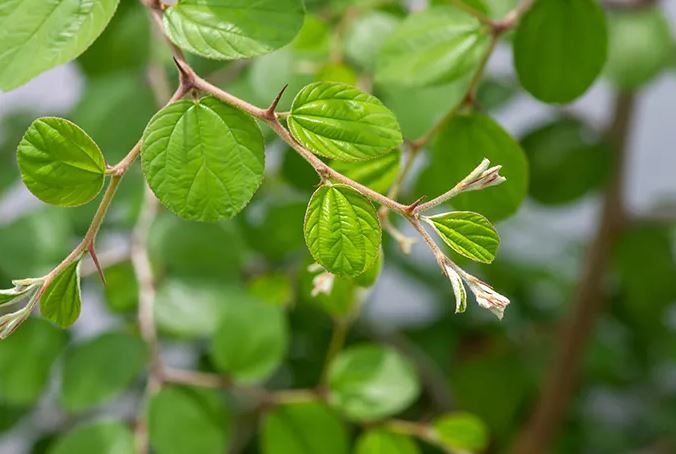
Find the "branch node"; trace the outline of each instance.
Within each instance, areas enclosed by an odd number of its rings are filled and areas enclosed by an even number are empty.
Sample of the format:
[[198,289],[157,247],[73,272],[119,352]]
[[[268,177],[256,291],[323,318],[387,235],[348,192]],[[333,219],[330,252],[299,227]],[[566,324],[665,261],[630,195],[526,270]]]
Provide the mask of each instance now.
[[107,286],[107,282],[102,268],[97,256],[93,242],[91,242],[88,246],[88,251],[94,263],[102,282],[105,288]]
[[288,87],[288,84],[285,84],[284,86],[277,95],[269,107],[265,110],[264,115],[266,119],[275,120],[275,113],[278,105],[283,95]]
[[411,215],[415,214],[416,210],[421,203],[427,198],[427,195],[423,195],[405,208],[405,212],[409,215]]
[[196,75],[192,69],[185,61],[174,56],[173,59],[179,73],[180,84],[184,92],[186,92],[196,87]]

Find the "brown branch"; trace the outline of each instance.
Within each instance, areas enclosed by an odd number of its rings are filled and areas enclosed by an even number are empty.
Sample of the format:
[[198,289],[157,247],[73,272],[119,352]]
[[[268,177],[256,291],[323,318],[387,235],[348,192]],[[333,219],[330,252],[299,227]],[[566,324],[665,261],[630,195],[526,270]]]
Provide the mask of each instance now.
[[558,350],[532,414],[517,440],[514,451],[519,454],[539,454],[549,452],[549,447],[553,439],[557,434],[575,390],[579,377],[584,350],[595,323],[604,305],[604,283],[607,272],[609,258],[614,243],[624,227],[626,218],[623,200],[623,180],[627,150],[627,145],[634,109],[635,99],[633,94],[619,94],[616,99],[613,118],[608,131],[608,138],[614,149],[615,157],[610,180],[604,194],[601,216],[596,233],[590,245],[582,274],[573,298],[571,315],[564,322],[556,342]]

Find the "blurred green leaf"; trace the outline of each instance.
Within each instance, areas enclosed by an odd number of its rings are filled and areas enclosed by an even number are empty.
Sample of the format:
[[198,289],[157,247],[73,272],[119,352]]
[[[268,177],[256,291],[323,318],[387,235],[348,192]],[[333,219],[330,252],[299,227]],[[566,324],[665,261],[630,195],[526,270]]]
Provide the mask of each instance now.
[[361,434],[357,440],[356,445],[355,454],[420,454],[420,451],[413,438],[405,435],[390,432],[380,429],[372,429]]
[[344,51],[348,59],[364,69],[368,70],[372,70],[375,65],[376,57],[388,37],[396,28],[400,21],[396,16],[380,11],[369,11],[354,20],[346,31],[344,41]]
[[108,332],[75,345],[66,354],[63,367],[63,380],[61,386],[63,407],[72,412],[80,412],[102,404],[108,402],[127,388],[144,368],[146,359],[146,345],[139,337],[120,332]]
[[339,410],[348,418],[355,421],[371,421],[394,415],[404,410],[416,400],[420,391],[419,382],[412,364],[393,349],[374,344],[363,344],[347,348],[336,357],[330,366],[328,378],[329,400],[332,406]]
[[297,197],[278,196],[273,192],[250,208],[244,215],[246,229],[244,233],[251,248],[265,255],[268,260],[281,260],[297,254],[303,250],[304,243],[303,232],[303,221],[306,205],[306,199]]
[[261,453],[266,454],[345,454],[349,453],[347,431],[342,421],[329,409],[319,401],[278,406],[265,415],[262,425],[262,442]]
[[108,421],[102,421],[80,425],[60,437],[49,450],[49,454],[65,454],[86,453],[109,454],[129,454],[134,452],[134,440],[133,435],[128,427],[120,422]]
[[281,273],[270,273],[255,277],[248,284],[248,290],[251,295],[260,300],[270,304],[284,307],[290,305],[294,299],[294,291],[293,284],[289,276]]
[[66,334],[42,319],[30,318],[20,326],[22,327],[0,343],[0,402],[12,405],[30,405],[35,403],[42,393],[48,381],[53,364],[64,348],[66,341]]
[[105,268],[105,273],[107,284],[104,289],[105,297],[105,302],[110,310],[121,313],[133,311],[137,307],[139,290],[133,266],[129,261]]
[[367,161],[361,162],[331,161],[331,167],[346,176],[382,194],[386,194],[392,184],[393,184],[399,173],[401,157],[401,152],[397,150]]
[[322,17],[312,14],[306,14],[302,27],[292,42],[290,46],[294,53],[300,56],[307,57],[322,58],[328,55],[330,43],[330,29],[328,24]]
[[290,109],[294,96],[305,86],[313,81],[312,74],[302,69],[300,63],[291,50],[285,48],[253,60],[248,73],[247,82],[255,97],[254,101],[262,105],[269,105],[284,86],[289,84],[278,106],[278,110],[286,110]]
[[163,388],[151,398],[148,411],[148,428],[151,447],[158,454],[225,453],[231,432],[231,418],[222,396],[216,391],[199,388],[169,386]]
[[487,429],[481,420],[472,414],[456,412],[448,414],[436,419],[433,423],[434,432],[443,445],[454,450],[466,450],[472,452],[482,452],[487,446],[489,441]]

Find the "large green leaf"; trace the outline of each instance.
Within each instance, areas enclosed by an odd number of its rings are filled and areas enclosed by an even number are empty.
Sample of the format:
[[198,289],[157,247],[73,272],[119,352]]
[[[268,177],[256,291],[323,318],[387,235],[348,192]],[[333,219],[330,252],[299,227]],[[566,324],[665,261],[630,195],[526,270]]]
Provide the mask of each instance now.
[[610,167],[611,156],[609,148],[592,128],[573,118],[563,118],[538,127],[525,135],[521,142],[530,164],[530,181],[529,194],[539,202],[552,205],[566,203],[576,200],[603,183]]
[[378,192],[385,194],[394,182],[399,172],[401,157],[401,153],[397,150],[367,161],[361,162],[333,161],[331,165],[334,169],[346,176]]
[[164,388],[151,398],[148,411],[148,428],[151,446],[157,454],[221,453],[226,452],[230,429],[230,416],[225,406],[222,395],[213,390],[171,386]]
[[119,0],[3,0],[0,4],[0,42],[2,46],[0,53],[0,90],[10,90],[23,84],[44,71],[73,59],[82,53],[104,29],[114,13]]
[[229,304],[223,309],[220,322],[211,346],[211,356],[219,369],[238,380],[244,382],[254,382],[264,380],[278,367],[284,356],[288,342],[288,336],[285,315],[283,308],[253,299],[248,299],[234,304]]
[[443,445],[453,450],[475,452],[482,452],[487,446],[489,441],[487,428],[483,422],[477,417],[471,414],[458,412],[445,415],[437,419],[433,423],[433,428],[434,432]]
[[512,215],[518,208],[525,197],[528,185],[528,164],[524,154],[519,145],[501,126],[489,117],[481,114],[457,115],[444,127],[434,143],[431,161],[418,178],[416,188],[418,194],[426,194],[430,197],[438,195],[446,191],[470,173],[484,158],[488,158],[493,164],[503,166],[500,172],[508,180],[502,184],[477,191],[462,193],[449,201],[456,209],[478,211],[494,221]]
[[262,426],[262,446],[261,453],[266,454],[345,454],[349,453],[347,431],[342,421],[329,409],[324,404],[317,402],[302,403],[285,405],[276,407],[265,416]]
[[305,218],[305,236],[307,245],[314,259],[327,270],[336,274],[355,277],[366,271],[373,263],[378,256],[381,240],[381,229],[375,209],[369,200],[353,189],[344,185],[326,185],[319,188],[313,195],[309,203]]
[[62,387],[62,402],[65,408],[74,412],[83,411],[108,401],[129,386],[144,368],[146,356],[145,344],[140,338],[120,332],[110,332],[78,344],[68,351],[64,361]]
[[18,147],[18,161],[23,181],[31,192],[44,202],[60,206],[77,206],[91,201],[100,191],[104,182],[106,166],[104,158],[96,143],[81,129],[70,121],[60,118],[46,117],[35,120],[26,132]]
[[416,400],[420,391],[419,382],[412,364],[393,349],[373,344],[364,344],[348,348],[339,354],[330,365],[328,378],[329,402],[351,420],[360,421],[372,421],[396,414],[405,409]]
[[61,354],[66,342],[66,334],[52,326],[46,321],[30,317],[21,327],[6,339],[0,342],[0,402],[16,405],[30,405],[36,402],[42,393],[50,376],[50,371],[55,360]]
[[474,17],[454,7],[445,5],[431,8],[408,16],[388,38],[380,50],[377,60],[375,73],[377,82],[387,84],[409,86],[422,86],[442,84],[450,82],[475,72],[488,49],[490,39],[488,27],[484,26]]
[[60,437],[49,450],[49,454],[65,454],[86,453],[109,454],[129,454],[134,452],[134,439],[130,430],[127,425],[120,422],[110,421],[101,421],[78,426]]
[[669,22],[660,8],[641,8],[641,9],[622,12],[614,12],[609,15],[609,39],[608,60],[605,70],[605,74],[612,83],[618,87],[626,90],[635,88],[648,82],[665,69],[673,57],[673,40]]
[[420,451],[414,440],[409,436],[391,432],[381,429],[373,429],[362,434],[357,440],[355,454],[419,454]]
[[302,0],[228,0],[178,0],[176,4],[165,11],[164,18],[165,30],[172,41],[179,46],[193,53],[209,58],[226,60],[244,58],[265,54],[282,47],[292,41],[303,25],[304,11]]
[[303,88],[294,99],[288,123],[291,132],[296,139],[316,154],[330,158],[349,161],[368,160],[382,155],[399,146],[403,141],[399,125],[394,114],[383,105],[377,98],[349,85],[336,82],[316,82]]
[[153,117],[144,134],[144,141],[141,154],[144,172],[150,186],[162,203],[179,216],[190,220],[211,221],[234,217],[250,200],[262,181],[264,166],[264,146],[262,134],[253,118],[213,97],[205,97],[198,101],[183,100],[164,108]]
[[458,253],[473,260],[485,263],[490,263],[494,260],[500,241],[498,234],[492,224],[483,216],[477,213],[465,211],[455,211],[425,218],[434,228],[445,243]]
[[80,260],[73,263],[57,275],[40,297],[40,308],[42,316],[63,328],[69,327],[76,321],[79,316],[81,308],[80,271]]
[[539,0],[522,19],[517,29],[514,45],[514,59],[517,72],[522,85],[535,97],[545,102],[554,103],[564,103],[569,102],[583,94],[600,74],[606,60],[607,44],[606,20],[603,12],[597,0]]

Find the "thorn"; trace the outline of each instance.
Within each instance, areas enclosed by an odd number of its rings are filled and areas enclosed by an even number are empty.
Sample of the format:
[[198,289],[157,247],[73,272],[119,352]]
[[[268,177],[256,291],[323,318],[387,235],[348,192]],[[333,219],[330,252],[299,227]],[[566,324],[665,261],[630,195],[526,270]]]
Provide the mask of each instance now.
[[276,109],[284,93],[288,87],[288,84],[285,84],[284,86],[277,95],[273,101],[270,106],[265,112],[266,117],[271,119],[274,118]]
[[410,214],[412,214],[415,210],[427,197],[427,195],[423,195],[415,201],[406,207],[406,212]]
[[188,66],[186,62],[180,59],[175,56],[172,57],[177,68],[179,73],[180,83],[186,90],[186,91],[195,87],[195,75],[192,69]]
[[95,250],[94,245],[93,243],[89,243],[88,250],[91,257],[96,267],[100,277],[105,288],[106,285],[107,287],[107,283],[102,269]]

